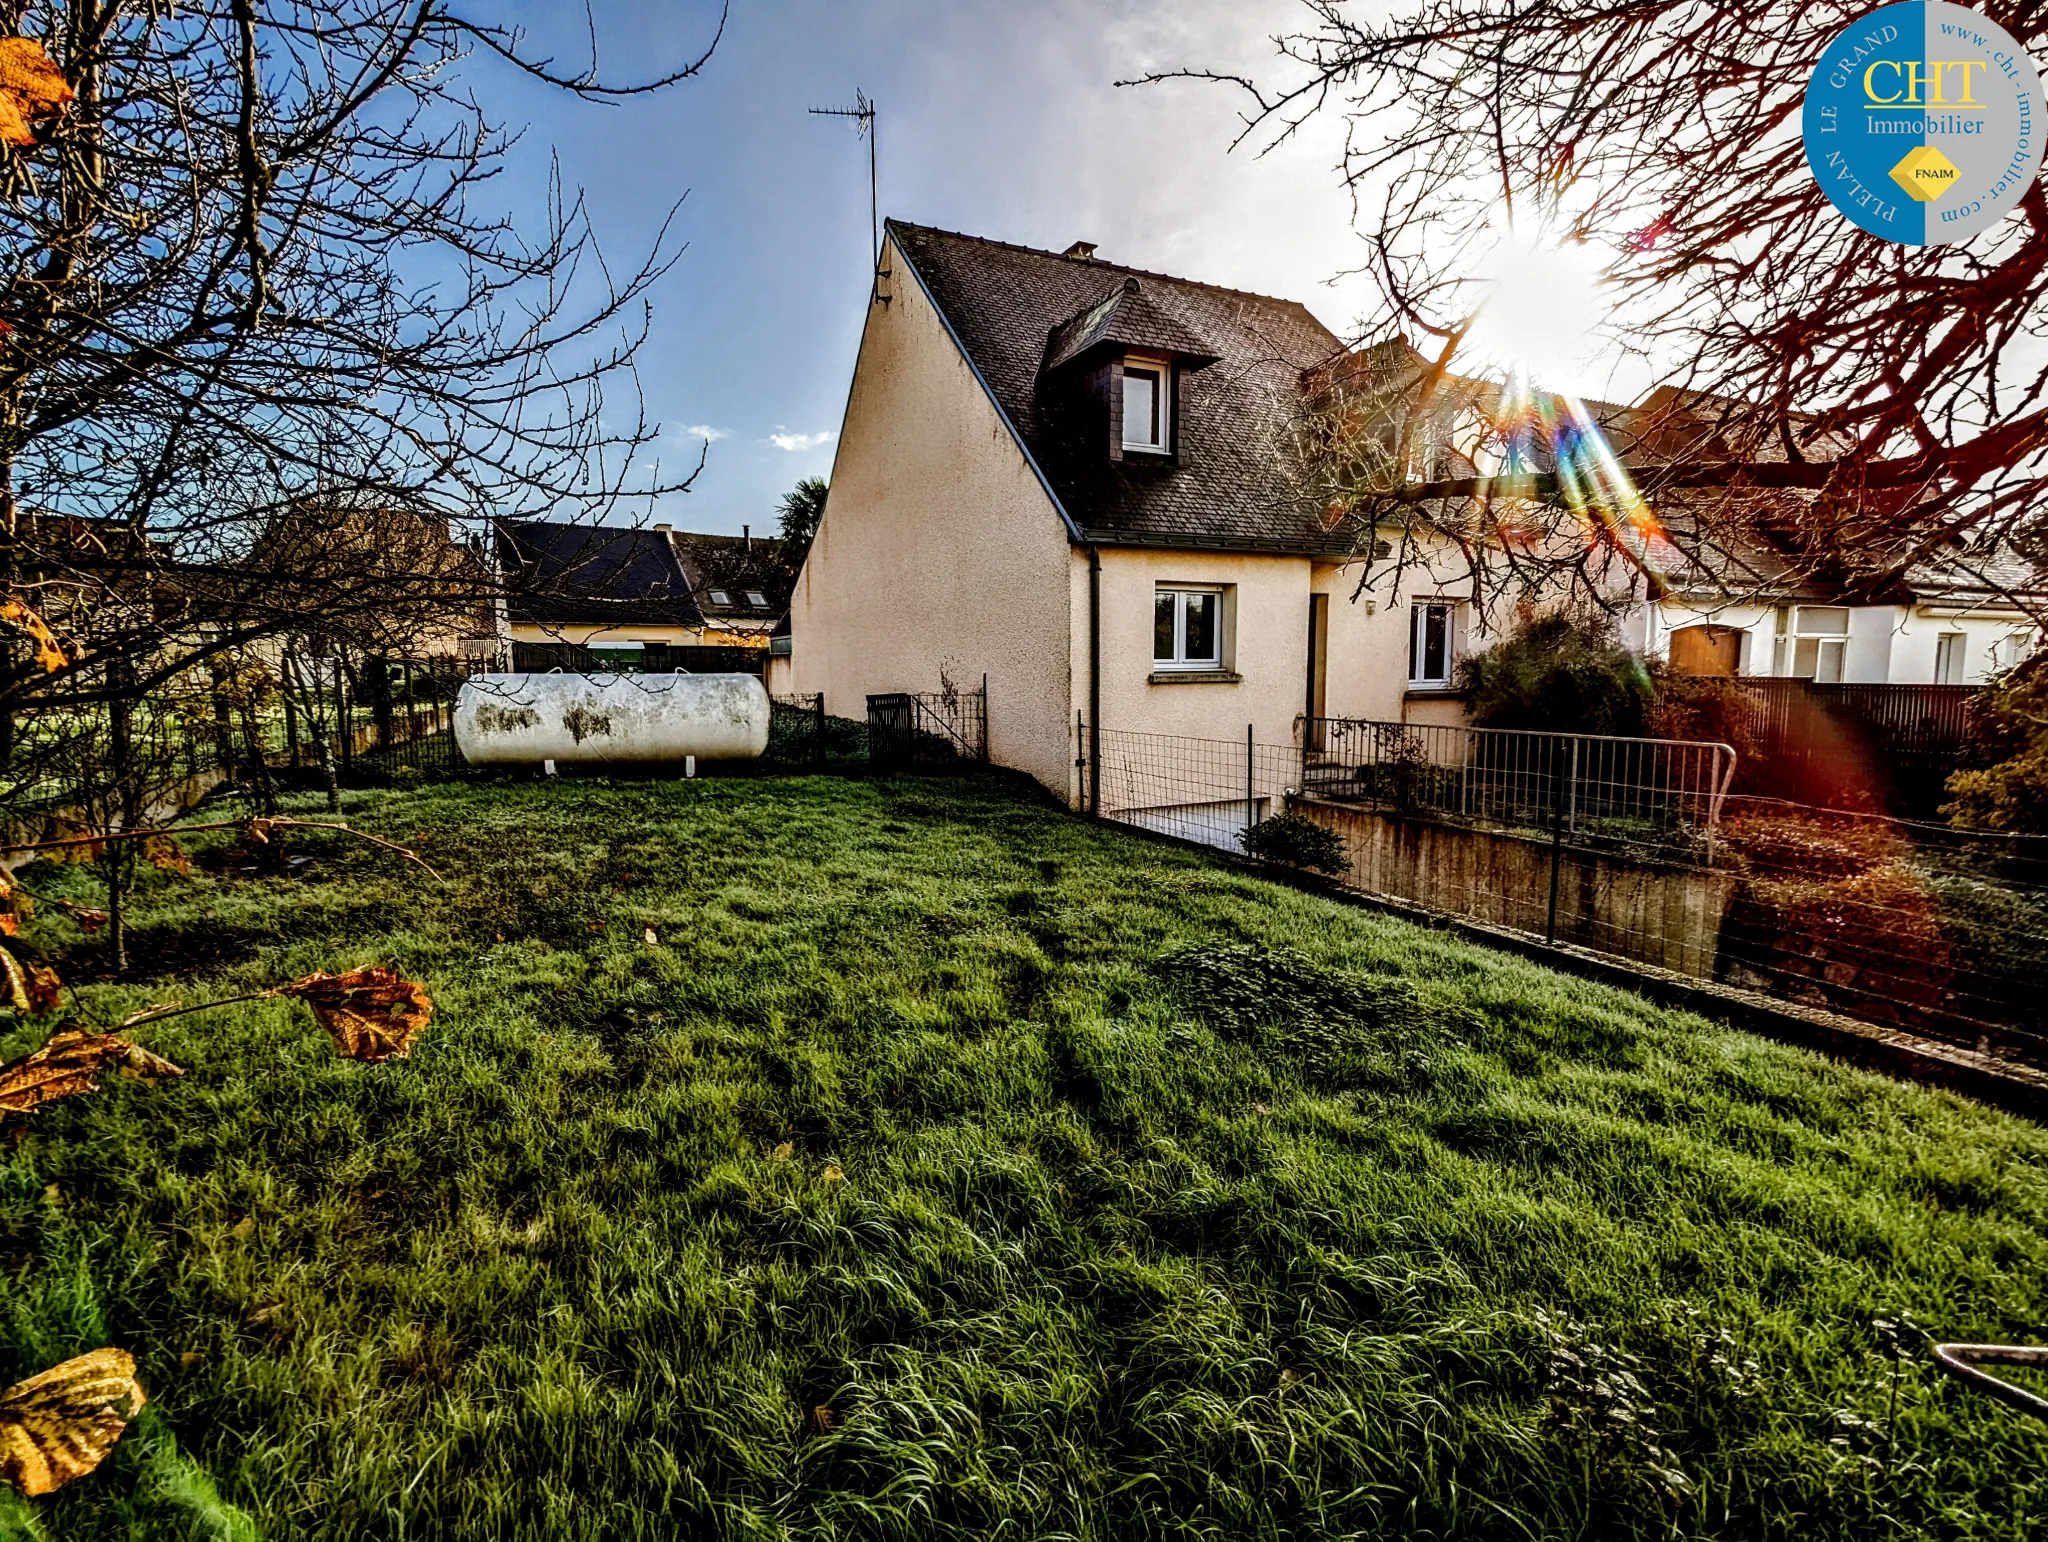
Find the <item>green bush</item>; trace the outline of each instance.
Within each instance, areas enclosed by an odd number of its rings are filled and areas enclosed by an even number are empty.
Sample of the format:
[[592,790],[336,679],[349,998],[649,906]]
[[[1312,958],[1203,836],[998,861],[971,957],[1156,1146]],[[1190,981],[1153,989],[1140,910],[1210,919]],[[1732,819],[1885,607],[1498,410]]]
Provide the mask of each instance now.
[[2048,833],[2048,652],[2030,657],[1992,682],[1977,703],[1964,753],[1971,766],[1950,776],[1945,786],[1952,799],[1942,813],[1956,826],[2039,834]]
[[1298,812],[1290,810],[1262,820],[1240,834],[1239,839],[1249,854],[1262,860],[1331,873],[1343,872],[1348,866],[1348,857],[1341,839],[1332,831]]
[[1648,669],[1620,640],[1608,618],[1551,614],[1525,617],[1509,636],[1485,651],[1467,657],[1458,666],[1458,686],[1467,693],[1470,719],[1477,727],[1630,736],[1646,734],[1655,702],[1655,687]]

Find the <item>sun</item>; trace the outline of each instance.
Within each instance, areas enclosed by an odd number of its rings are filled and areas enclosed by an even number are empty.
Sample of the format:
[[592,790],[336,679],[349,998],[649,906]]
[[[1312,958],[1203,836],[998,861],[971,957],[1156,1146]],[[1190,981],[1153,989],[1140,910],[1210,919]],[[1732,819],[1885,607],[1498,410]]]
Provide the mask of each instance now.
[[1461,347],[1460,373],[1490,374],[1538,389],[1569,389],[1593,364],[1601,351],[1600,329],[1609,312],[1599,255],[1583,243],[1534,240],[1510,235],[1496,246],[1478,268],[1484,292],[1472,325]]

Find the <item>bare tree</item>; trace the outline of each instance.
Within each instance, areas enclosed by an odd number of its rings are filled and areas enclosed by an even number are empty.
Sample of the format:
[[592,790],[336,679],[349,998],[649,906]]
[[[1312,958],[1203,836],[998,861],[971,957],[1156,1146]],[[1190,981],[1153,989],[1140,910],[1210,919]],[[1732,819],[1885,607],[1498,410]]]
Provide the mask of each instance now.
[[218,652],[304,629],[304,613],[371,615],[390,589],[319,582],[333,552],[309,545],[303,570],[285,571],[274,536],[280,508],[427,510],[451,525],[538,509],[593,518],[688,483],[649,468],[653,426],[639,404],[632,363],[648,326],[647,294],[676,255],[666,224],[643,257],[621,269],[603,259],[580,201],[555,178],[541,218],[490,209],[490,186],[516,145],[473,92],[480,72],[503,65],[587,99],[660,88],[698,72],[718,39],[660,79],[614,87],[587,70],[540,60],[478,0],[20,0],[0,6],[0,25],[40,44],[62,81],[10,93],[22,76],[0,72],[0,89],[34,126],[0,156],[0,593],[58,635],[32,666],[29,639],[9,631],[0,687],[0,749],[20,711],[145,694]]
[[[1874,596],[1927,558],[2009,547],[2042,556],[2048,414],[2043,298],[2048,291],[2048,203],[2037,183],[2013,217],[1957,247],[1903,248],[1859,230],[1830,206],[1807,166],[1798,128],[1803,91],[1825,44],[1865,6],[1684,0],[1541,4],[1526,0],[1420,0],[1388,16],[1329,0],[1304,0],[1303,28],[1277,40],[1282,62],[1271,81],[1191,69],[1167,76],[1225,82],[1245,94],[1244,141],[1275,143],[1320,114],[1347,120],[1343,171],[1391,334],[1412,342],[1398,410],[1369,407],[1359,375],[1322,388],[1308,435],[1323,458],[1316,496],[1345,500],[1361,531],[1420,525],[1507,565],[1567,561],[1585,571],[1584,550],[1656,587],[1630,527],[1652,509],[1665,545],[1733,545],[1741,529],[1757,530],[1798,568]],[[1615,338],[1651,356],[1676,388],[1622,422],[1606,422],[1504,380],[1485,410],[1501,443],[1493,466],[1416,452],[1419,426],[1443,421],[1441,393],[1456,395],[1483,289],[1481,254],[1512,228],[1523,238],[1592,245],[1602,256]],[[1588,488],[1573,450],[1588,428],[1616,441],[1626,489]],[[2034,52],[2048,39],[2048,16],[2001,0],[1987,12]],[[1381,459],[1330,442],[1370,419]],[[1529,539],[1532,518],[1555,540]]]

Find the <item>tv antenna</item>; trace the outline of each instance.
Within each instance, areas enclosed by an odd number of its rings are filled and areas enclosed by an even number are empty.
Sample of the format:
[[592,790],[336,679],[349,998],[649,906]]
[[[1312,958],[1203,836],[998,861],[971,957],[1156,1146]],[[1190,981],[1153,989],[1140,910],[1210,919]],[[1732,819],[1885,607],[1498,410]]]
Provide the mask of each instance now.
[[879,263],[879,234],[876,147],[876,103],[865,96],[864,91],[857,89],[855,103],[852,107],[815,107],[808,109],[810,115],[833,116],[854,120],[858,136],[867,139],[870,152],[871,250]]

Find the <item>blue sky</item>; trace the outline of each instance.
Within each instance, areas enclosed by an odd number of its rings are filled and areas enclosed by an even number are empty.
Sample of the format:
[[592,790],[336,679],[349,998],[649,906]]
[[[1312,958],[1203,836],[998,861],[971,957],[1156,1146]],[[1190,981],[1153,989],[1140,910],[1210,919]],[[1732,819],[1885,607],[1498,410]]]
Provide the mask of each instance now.
[[[693,490],[655,516],[689,529],[772,528],[775,502],[800,476],[828,474],[864,313],[868,278],[867,154],[849,123],[807,116],[807,106],[849,103],[858,87],[879,102],[882,213],[1056,250],[1079,238],[1098,242],[1103,258],[1301,299],[1340,333],[1358,321],[1365,294],[1357,279],[1328,283],[1358,256],[1348,200],[1335,171],[1342,125],[1333,120],[1263,158],[1229,150],[1239,104],[1221,88],[1187,84],[1119,90],[1113,81],[1161,65],[1255,68],[1273,57],[1269,36],[1303,13],[1293,0],[736,0],[723,42],[702,75],[658,95],[613,106],[582,104],[528,85],[480,60],[470,67],[477,90],[510,123],[528,125],[507,190],[516,207],[538,207],[551,149],[567,181],[585,189],[608,257],[616,264],[643,250],[662,211],[686,193],[677,228],[688,249],[655,293],[654,334],[641,359],[649,413],[664,423],[663,468],[693,460],[708,431],[708,464]],[[614,78],[657,73],[700,51],[718,10],[697,0],[595,0],[603,65]],[[579,7],[518,1],[540,44],[577,59],[586,46]]]

